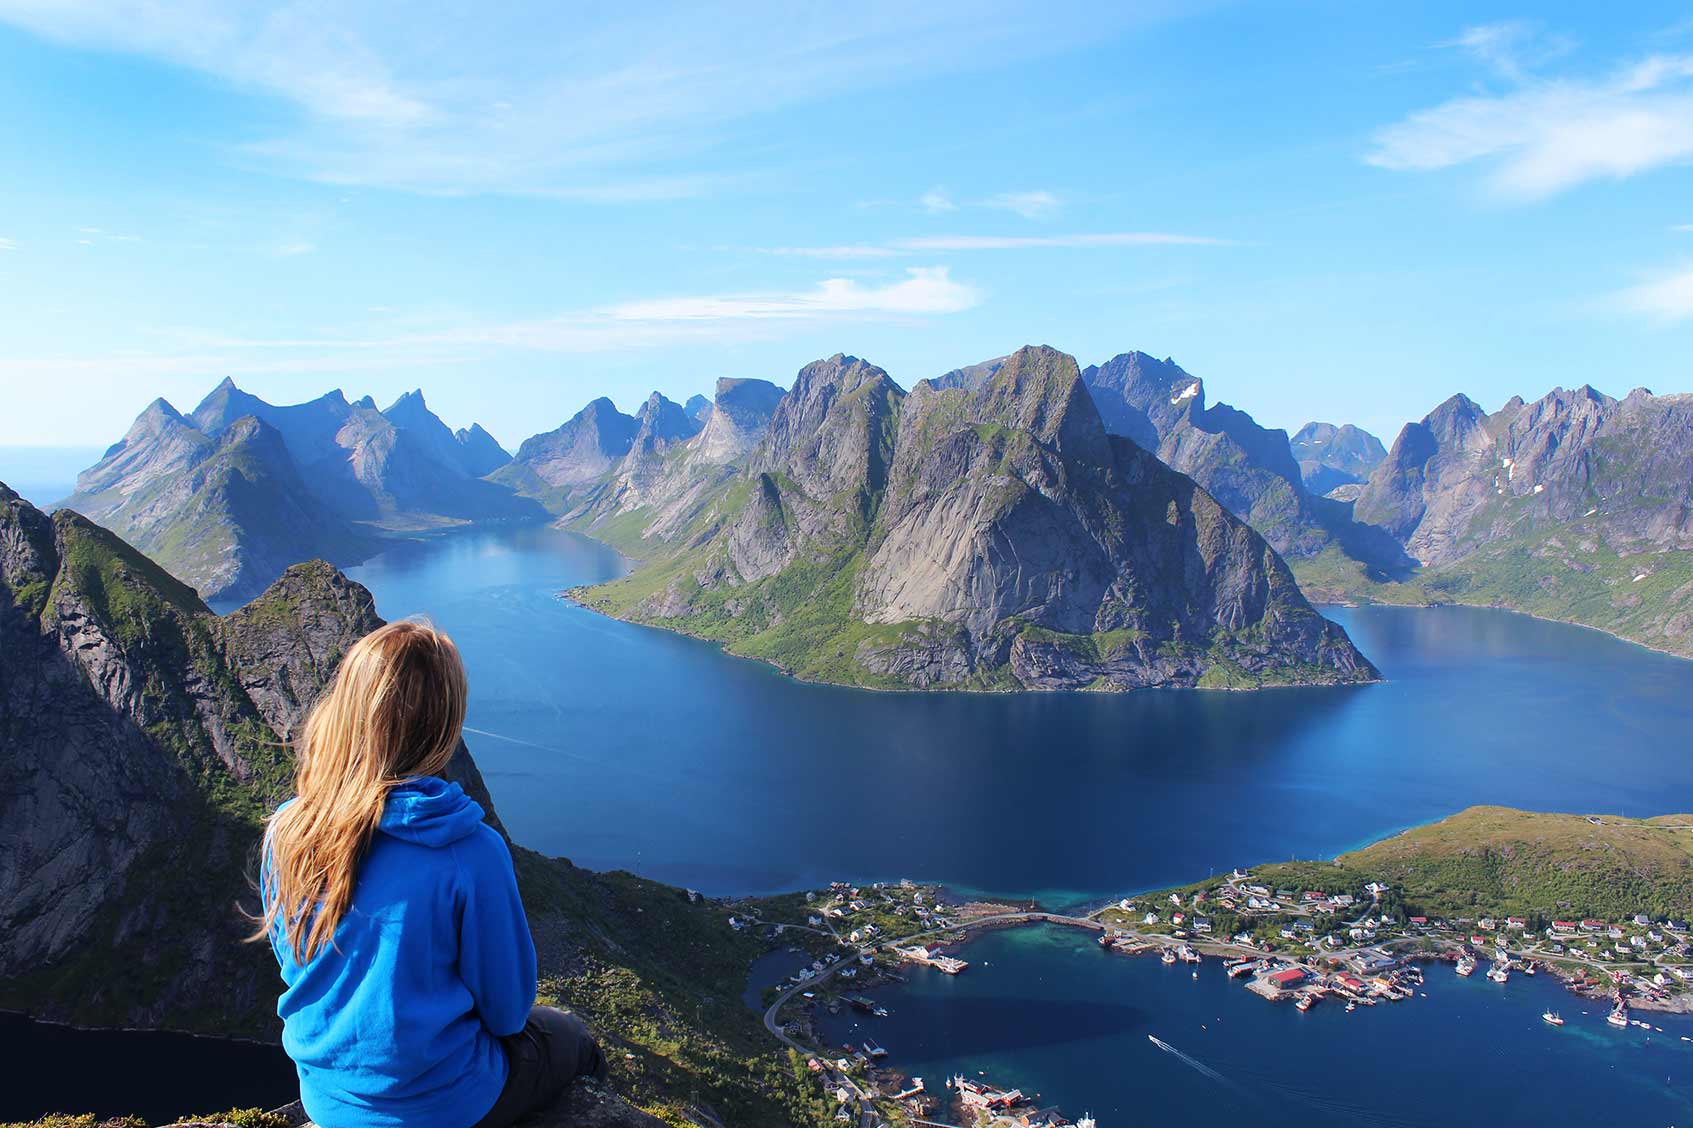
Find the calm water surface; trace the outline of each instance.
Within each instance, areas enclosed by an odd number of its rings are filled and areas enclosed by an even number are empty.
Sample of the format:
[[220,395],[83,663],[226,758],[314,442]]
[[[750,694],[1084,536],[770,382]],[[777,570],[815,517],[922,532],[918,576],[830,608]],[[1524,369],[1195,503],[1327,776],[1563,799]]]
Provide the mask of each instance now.
[[[1271,1005],[1226,978],[1219,960],[1206,959],[1195,981],[1187,967],[1100,952],[1090,934],[1052,925],[985,934],[964,950],[973,965],[958,977],[912,968],[909,984],[870,992],[891,1011],[887,1018],[821,1014],[824,1036],[834,1043],[861,1042],[867,1034],[890,1051],[889,1063],[924,1079],[935,1092],[954,1072],[1020,1087],[1075,1116],[1091,1108],[1105,1128],[1170,1123],[1243,1124],[1282,1128],[1424,1125],[1686,1125],[1693,1114],[1693,1043],[1693,1018],[1637,1012],[1665,1034],[1606,1026],[1604,1005],[1580,1001],[1548,977],[1513,975],[1507,984],[1457,976],[1447,964],[1426,964],[1426,997],[1347,1012],[1328,1002],[1302,1014],[1290,1005]],[[1548,1006],[1561,1012],[1567,1025],[1554,1029],[1539,1018]],[[1147,1037],[1156,1035],[1181,1053],[1160,1051]]]
[[1684,737],[1693,722],[1693,665],[1578,628],[1482,609],[1331,609],[1389,680],[1376,686],[1239,693],[1179,691],[1126,694],[887,694],[802,684],[701,641],[611,620],[558,599],[561,588],[615,577],[625,566],[612,551],[577,535],[529,527],[401,547],[350,572],[373,590],[385,618],[426,612],[458,639],[473,680],[468,738],[507,824],[519,842],[597,868],[622,868],[714,893],[771,892],[837,879],[909,877],[1069,904],[1269,860],[1323,857],[1476,803],[1641,815],[1693,809],[1693,763]]

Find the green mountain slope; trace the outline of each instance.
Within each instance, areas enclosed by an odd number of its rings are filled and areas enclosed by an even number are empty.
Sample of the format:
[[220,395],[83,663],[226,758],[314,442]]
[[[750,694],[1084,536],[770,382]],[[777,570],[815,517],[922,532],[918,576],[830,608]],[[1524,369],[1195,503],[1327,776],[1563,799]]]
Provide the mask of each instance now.
[[[187,587],[116,536],[68,510],[48,517],[0,485],[0,834],[0,1006],[70,1022],[275,1037],[278,978],[268,949],[241,943],[262,817],[288,793],[293,763],[285,740],[348,646],[379,623],[369,592],[321,561],[295,565],[253,603],[220,619]],[[690,1102],[709,1107],[726,1123],[776,1126],[817,1122],[818,1110],[739,996],[761,941],[730,930],[723,907],[627,874],[599,874],[513,846],[542,961],[543,998],[581,1010],[608,1043],[617,1090],[673,1123],[683,1123]],[[448,772],[497,816],[469,752],[462,745]]]
[[969,387],[922,384],[908,396],[879,368],[843,355],[809,365],[777,406],[766,433],[741,470],[668,539],[644,537],[637,549],[648,562],[628,577],[574,594],[586,604],[616,615],[726,642],[731,651],[772,661],[801,677],[879,687],[1126,689],[1149,685],[1247,686],[1369,680],[1376,673],[1339,630],[1310,609],[1272,548],[1202,491],[1131,442],[1108,436],[1073,360],[1053,349],[1027,347]]

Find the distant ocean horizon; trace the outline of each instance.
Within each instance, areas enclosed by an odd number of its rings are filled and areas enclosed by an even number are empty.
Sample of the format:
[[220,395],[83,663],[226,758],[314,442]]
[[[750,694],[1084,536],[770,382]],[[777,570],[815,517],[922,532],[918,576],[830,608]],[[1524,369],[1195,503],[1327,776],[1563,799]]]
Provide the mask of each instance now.
[[107,448],[102,446],[0,446],[0,481],[36,506],[44,508],[63,499],[73,492],[78,474],[99,460]]

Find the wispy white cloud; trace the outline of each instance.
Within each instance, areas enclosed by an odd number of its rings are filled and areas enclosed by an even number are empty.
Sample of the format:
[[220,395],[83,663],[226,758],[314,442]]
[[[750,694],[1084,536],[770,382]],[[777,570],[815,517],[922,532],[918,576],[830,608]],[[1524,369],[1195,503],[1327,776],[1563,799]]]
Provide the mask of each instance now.
[[1485,182],[1494,193],[1507,198],[1535,200],[1598,179],[1620,180],[1661,167],[1693,161],[1693,55],[1659,55],[1614,69],[1603,77],[1546,79],[1529,76],[1516,64],[1511,88],[1503,92],[1467,95],[1415,113],[1377,132],[1367,162],[1394,171],[1431,171],[1478,163],[1486,166]]
[[1046,218],[1057,213],[1063,205],[1060,197],[1048,190],[1031,190],[1001,193],[983,200],[983,207],[1010,211],[1030,219]]
[[8,237],[0,237],[0,252],[16,251],[18,248],[18,244],[16,240]]
[[1693,232],[1693,224],[1678,224],[1669,226],[1669,230],[1673,232],[1686,233]]
[[901,240],[894,245],[904,251],[959,251],[1046,248],[1082,248],[1172,245],[1233,245],[1231,240],[1210,237],[1160,232],[1108,232],[1042,236],[977,236],[967,235],[920,237]]
[[934,214],[956,211],[957,205],[946,191],[939,188],[932,188],[919,198],[919,204],[925,211]]
[[1680,322],[1693,318],[1693,267],[1683,267],[1661,273],[1614,295],[1611,304],[1620,310],[1661,322]]
[[876,283],[834,277],[797,290],[668,297],[624,302],[524,320],[488,320],[451,311],[412,313],[385,311],[380,319],[342,331],[307,337],[260,338],[179,329],[152,332],[149,348],[49,356],[9,357],[8,372],[20,379],[86,378],[148,380],[211,375],[266,375],[390,371],[427,365],[458,364],[504,349],[564,354],[617,353],[684,345],[772,340],[804,328],[839,322],[943,316],[974,308],[984,297],[976,286],[954,279],[946,266],[908,268],[901,277]]
[[765,248],[765,253],[783,256],[791,256],[840,260],[888,258],[902,253],[895,248],[877,245],[852,244],[846,245],[806,247],[801,246]]
[[879,244],[857,244],[809,247],[780,247],[764,249],[770,254],[840,260],[871,259],[925,253],[1054,248],[1094,248],[1162,246],[1236,246],[1234,239],[1166,232],[1104,232],[1032,236],[1010,235],[951,235],[902,238]]
[[315,243],[303,240],[290,240],[278,244],[273,248],[272,253],[275,257],[296,257],[313,253],[318,249]]
[[358,4],[260,3],[231,5],[220,0],[0,0],[0,21],[67,45],[135,54],[205,73],[243,93],[281,101],[298,111],[293,120],[240,146],[244,159],[323,182],[451,193],[492,191],[548,194],[592,203],[667,198],[709,190],[715,169],[747,165],[715,154],[744,140],[742,122],[800,105],[905,80],[918,70],[931,74],[977,69],[1087,43],[1117,26],[1164,17],[1159,5],[1127,4],[1103,12],[1080,0],[936,0],[927,4],[798,6],[767,0],[731,5],[615,6],[518,2],[473,8],[440,0],[376,0]]
[[1458,36],[1437,46],[1459,49],[1503,76],[1515,80],[1522,80],[1530,70],[1568,54],[1575,46],[1574,40],[1566,36],[1546,33],[1535,23],[1525,20],[1508,20],[1465,28]]
[[615,321],[688,321],[790,318],[837,314],[943,314],[963,311],[980,303],[980,292],[973,286],[953,280],[947,267],[908,268],[905,279],[880,286],[867,286],[855,280],[842,278],[826,279],[810,291],[647,300],[610,307],[605,314]]

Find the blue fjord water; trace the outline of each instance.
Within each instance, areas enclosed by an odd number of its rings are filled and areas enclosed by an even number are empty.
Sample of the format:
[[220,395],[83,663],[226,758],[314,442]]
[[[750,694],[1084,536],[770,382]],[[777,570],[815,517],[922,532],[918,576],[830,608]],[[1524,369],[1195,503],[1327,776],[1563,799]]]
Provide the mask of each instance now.
[[[1161,692],[1119,696],[884,694],[802,684],[693,639],[612,621],[558,599],[560,589],[617,575],[625,565],[604,547],[570,534],[526,528],[400,548],[354,571],[388,617],[426,612],[459,640],[472,676],[471,745],[516,839],[593,867],[621,867],[712,892],[739,893],[904,876],[1069,905],[1258,861],[1325,856],[1476,803],[1645,815],[1693,809],[1693,770],[1684,735],[1693,716],[1693,666],[1593,632],[1499,612],[1465,609],[1330,609],[1388,678],[1377,686],[1250,693]],[[956,979],[924,971],[879,995],[894,1012],[882,1021],[843,1013],[824,1030],[837,1043],[871,1034],[894,1051],[893,1063],[936,1084],[956,1069],[1024,1087],[1076,1114],[1091,1107],[1111,1127],[1194,1116],[1215,1124],[1244,1116],[1266,1125],[1686,1123],[1693,1111],[1693,1019],[1658,1017],[1667,1034],[1620,1031],[1548,978],[1516,976],[1502,986],[1431,967],[1426,999],[1354,1012],[1322,1005],[1306,1015],[1253,998],[1210,961],[1196,981],[1153,960],[1104,956],[1085,934],[1050,926],[991,933],[968,946],[972,969]],[[1548,1005],[1570,1020],[1561,1030],[1539,1021]],[[1187,1056],[1158,1051],[1151,1032]]]
[[[1368,687],[1239,693],[1159,692],[1118,696],[883,694],[798,683],[697,640],[608,620],[557,598],[563,588],[617,576],[626,564],[603,546],[568,533],[525,527],[401,546],[350,572],[370,587],[385,618],[426,613],[457,638],[473,682],[468,739],[516,840],[595,868],[619,867],[718,894],[798,888],[829,880],[911,877],[1070,905],[1269,859],[1322,857],[1475,803],[1641,815],[1693,810],[1693,766],[1684,737],[1693,718],[1693,665],[1583,630],[1508,614],[1455,608],[1330,610],[1389,679]],[[957,980],[921,975],[885,996],[895,1013],[874,1031],[900,1064],[938,1084],[949,1070],[983,1070],[1078,1112],[1091,1106],[1113,1128],[1187,1110],[1212,1123],[1243,1114],[1268,1124],[1690,1122],[1683,1020],[1661,1020],[1670,1036],[1611,1031],[1553,984],[1516,976],[1504,988],[1431,970],[1429,999],[1347,1015],[1329,1006],[1301,1016],[1228,987],[1213,963],[1196,982],[1153,961],[1106,958],[1082,935],[1046,928],[989,934],[968,949],[975,966]],[[157,1108],[199,1104],[193,1044],[156,1055],[139,1039],[126,1050],[160,1081],[142,1095]],[[65,1107],[75,1076],[43,1068],[0,1104]],[[1537,1018],[1549,1001],[1572,1021],[1555,1032]],[[1144,1035],[1162,1036],[1191,1059],[1157,1052]],[[273,1080],[247,1090],[252,1104],[271,1099]]]
[[910,877],[1066,905],[1269,860],[1323,857],[1476,803],[1644,815],[1693,808],[1693,764],[1684,740],[1693,719],[1693,665],[1583,629],[1476,609],[1329,609],[1388,678],[1375,686],[1238,693],[1178,691],[1120,695],[879,693],[800,683],[699,640],[610,620],[558,598],[563,588],[617,576],[625,564],[604,546],[569,533],[526,527],[400,547],[350,572],[371,588],[385,618],[427,613],[459,641],[473,682],[467,739],[516,840],[595,868],[624,868],[712,893],[765,893],[835,879]]

